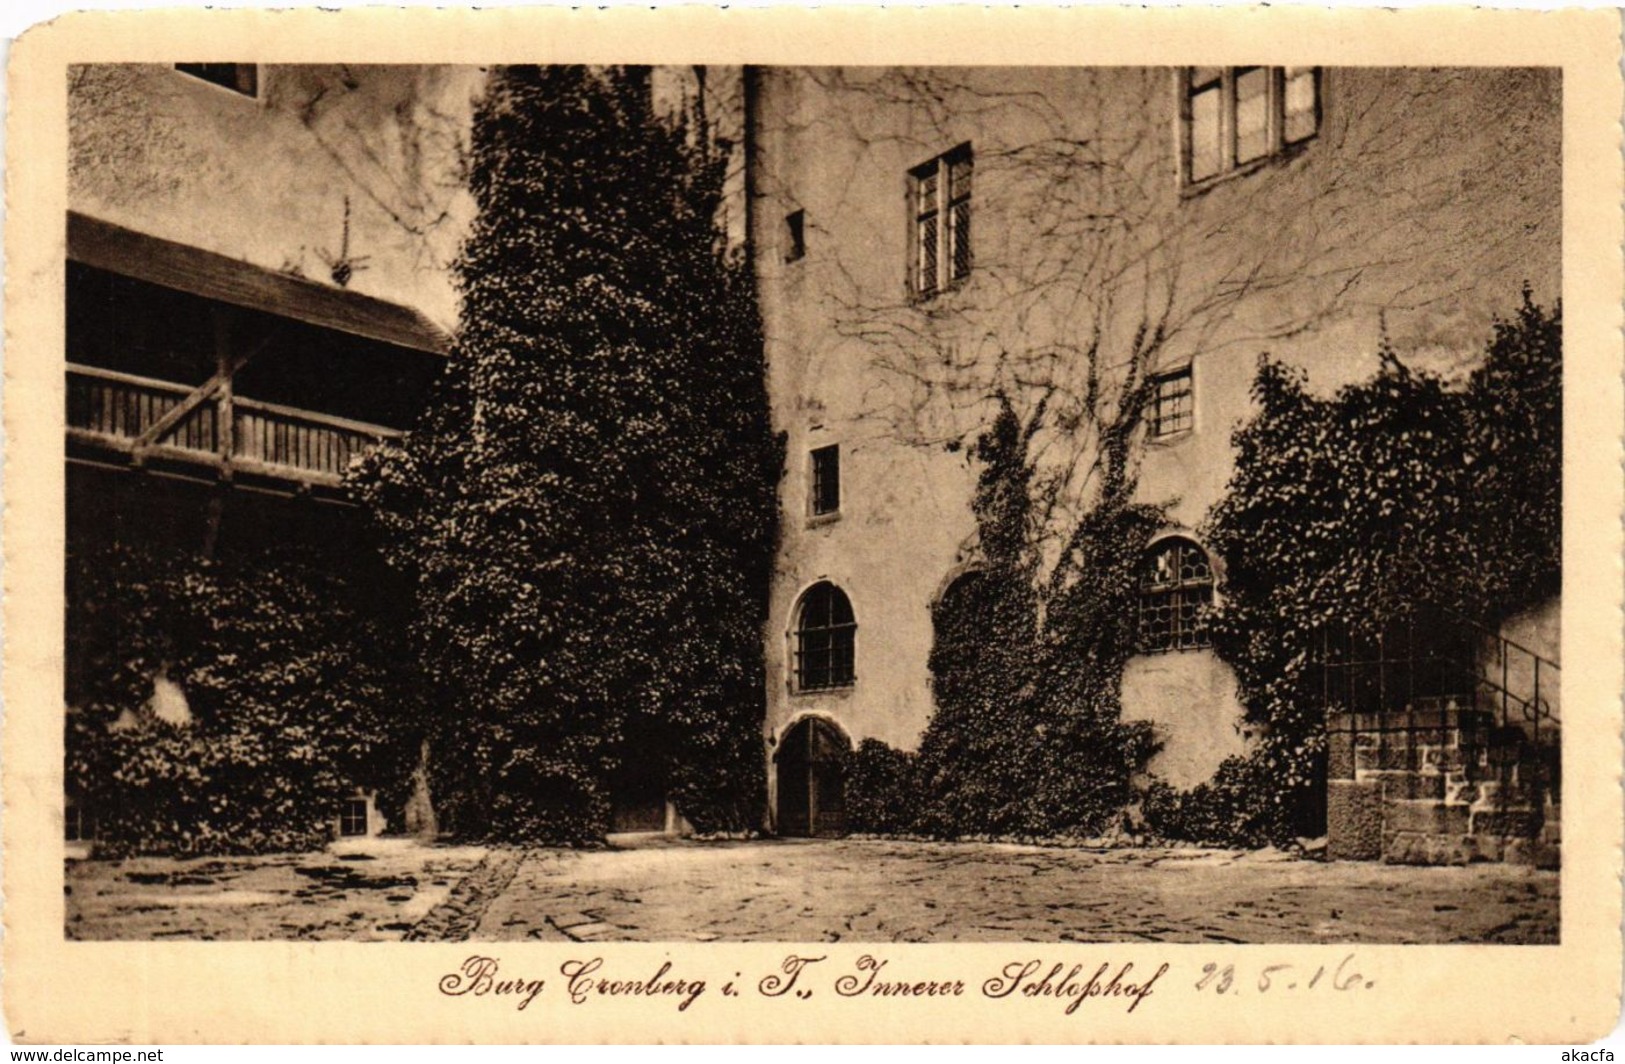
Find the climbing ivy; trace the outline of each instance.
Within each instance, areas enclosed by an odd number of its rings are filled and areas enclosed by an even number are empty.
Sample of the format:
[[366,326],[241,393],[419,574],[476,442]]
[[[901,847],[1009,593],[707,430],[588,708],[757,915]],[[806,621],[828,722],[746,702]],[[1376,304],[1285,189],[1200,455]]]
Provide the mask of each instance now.
[[496,70],[473,119],[471,187],[479,212],[458,264],[463,318],[445,373],[425,415],[400,446],[377,452],[353,482],[384,535],[386,557],[414,587],[411,634],[449,712],[431,744],[441,822],[461,835],[511,841],[592,843],[608,830],[612,794],[629,779],[664,792],[702,832],[757,828],[765,801],[760,735],[765,695],[762,649],[783,443],[770,432],[760,327],[748,268],[726,252],[717,224],[726,159],[705,128],[655,112],[647,68],[509,67]]
[[917,830],[919,819],[918,796],[915,786],[915,755],[900,751],[875,738],[865,738],[846,759],[843,767],[846,828],[853,833],[891,835],[907,834]]
[[[1183,793],[1156,781],[1138,796],[1147,825],[1159,835],[1230,846],[1291,842],[1325,777],[1322,707],[1304,691],[1312,634],[1327,621],[1373,630],[1428,602],[1491,625],[1557,594],[1561,552],[1561,315],[1536,306],[1527,290],[1515,318],[1498,322],[1479,368],[1458,385],[1410,367],[1384,342],[1377,376],[1323,399],[1309,393],[1303,372],[1263,358],[1252,391],[1259,413],[1234,435],[1236,466],[1226,494],[1207,519],[1204,537],[1226,563],[1225,595],[1207,619],[1217,652],[1236,669],[1245,710],[1262,735],[1249,756],[1226,759],[1211,781]],[[936,707],[917,756],[860,748],[849,770],[849,801],[866,830],[957,835],[1074,836],[1100,834],[1135,797],[1129,781],[1157,749],[1148,725],[1121,722],[1120,690],[1124,664],[1134,651],[1135,575],[1144,547],[1163,520],[1159,508],[1133,504],[1132,446],[1142,400],[1131,395],[1102,435],[1103,476],[1093,504],[1073,526],[1059,564],[1041,579],[1036,518],[1047,490],[1028,454],[1043,411],[1024,428],[1007,400],[972,452],[983,465],[974,502],[981,564],[955,582],[932,611],[937,635],[930,661]]]
[[972,452],[982,466],[974,501],[981,567],[954,583],[933,610],[936,638],[930,659],[936,708],[923,737],[915,768],[922,805],[916,828],[931,835],[1092,836],[1109,831],[1131,796],[1130,780],[1156,750],[1150,727],[1121,721],[1120,684],[1124,664],[1133,650],[1135,567],[1139,552],[1162,521],[1158,509],[1132,503],[1134,483],[1125,473],[1127,451],[1115,451],[1093,506],[1074,525],[1057,567],[1043,579],[1035,514],[1044,486],[1029,455],[1043,408],[1023,427],[1010,402],[1001,396],[999,412]]
[[[359,786],[377,790],[385,817],[399,829],[425,713],[404,649],[387,623],[387,598],[373,582],[350,579],[324,560],[299,553],[271,552],[213,562],[159,549],[105,546],[75,549],[68,562],[66,787],[94,819],[99,854],[260,852],[311,848],[330,839],[341,801]],[[162,713],[154,701],[155,686],[168,683],[184,697],[186,711]]]
[[1307,391],[1305,373],[1264,358],[1252,388],[1258,413],[1235,433],[1236,465],[1225,495],[1209,515],[1204,535],[1227,565],[1223,600],[1208,618],[1216,649],[1235,669],[1248,715],[1264,732],[1248,761],[1224,767],[1214,785],[1180,796],[1164,789],[1151,797],[1146,811],[1154,829],[1223,842],[1287,841],[1304,827],[1298,811],[1311,806],[1325,773],[1322,708],[1303,687],[1316,630],[1330,621],[1373,632],[1423,605],[1446,607],[1489,627],[1558,593],[1561,549],[1561,312],[1536,306],[1527,288],[1515,317],[1497,322],[1478,369],[1460,386],[1407,366],[1385,341],[1376,376],[1321,399]]

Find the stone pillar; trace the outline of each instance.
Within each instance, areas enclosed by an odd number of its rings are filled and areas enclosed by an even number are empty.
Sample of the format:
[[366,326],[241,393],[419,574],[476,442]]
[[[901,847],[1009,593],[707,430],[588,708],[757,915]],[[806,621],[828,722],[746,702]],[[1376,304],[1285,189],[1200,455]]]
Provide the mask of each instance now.
[[1375,860],[1381,858],[1383,845],[1383,788],[1380,781],[1359,781],[1356,770],[1356,749],[1359,715],[1332,711],[1327,718],[1327,858],[1335,860]]

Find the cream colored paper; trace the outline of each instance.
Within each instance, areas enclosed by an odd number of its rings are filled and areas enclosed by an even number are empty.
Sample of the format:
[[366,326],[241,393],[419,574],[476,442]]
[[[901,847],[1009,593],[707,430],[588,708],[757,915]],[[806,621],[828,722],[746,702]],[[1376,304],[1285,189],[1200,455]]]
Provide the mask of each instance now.
[[[28,33],[12,53],[7,177],[4,775],[6,1025],[17,1042],[1031,1041],[1036,1042],[1585,1042],[1611,1031],[1618,1013],[1620,974],[1621,454],[1619,20],[1612,12],[1205,10],[937,10],[827,10],[176,12],[68,16]],[[202,53],[269,62],[617,62],[1157,64],[1259,60],[1344,65],[1550,65],[1563,67],[1566,474],[1563,633],[1565,736],[1561,946],[878,945],[341,944],[64,941],[62,841],[63,291],[67,65],[88,62],[161,61]],[[1029,959],[1169,970],[1135,1011],[1094,1002],[1070,1015],[1056,999],[990,998],[983,989],[1009,963]],[[672,999],[568,999],[559,966],[596,956],[613,976],[638,979],[670,959],[674,975],[706,979],[709,991],[681,1012]],[[1195,988],[1204,964],[1232,965],[1246,978],[1276,964],[1336,966],[1352,951],[1360,978],[1350,991],[1314,997]],[[844,999],[831,989],[866,954],[885,958],[894,977],[964,981],[962,998]],[[438,988],[474,955],[499,957],[503,978],[546,979],[548,989],[522,1010],[514,996],[452,996]],[[801,983],[812,996],[765,996],[761,987],[792,956],[823,957]]]

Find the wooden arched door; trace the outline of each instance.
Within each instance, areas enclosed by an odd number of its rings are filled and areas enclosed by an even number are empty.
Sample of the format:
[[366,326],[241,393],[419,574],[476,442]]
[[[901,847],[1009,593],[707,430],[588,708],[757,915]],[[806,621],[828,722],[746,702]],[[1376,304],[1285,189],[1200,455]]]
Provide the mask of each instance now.
[[825,720],[808,717],[794,724],[786,733],[775,756],[777,767],[777,822],[779,835],[802,837],[833,837],[845,834],[844,787],[845,760],[851,745],[836,726]]

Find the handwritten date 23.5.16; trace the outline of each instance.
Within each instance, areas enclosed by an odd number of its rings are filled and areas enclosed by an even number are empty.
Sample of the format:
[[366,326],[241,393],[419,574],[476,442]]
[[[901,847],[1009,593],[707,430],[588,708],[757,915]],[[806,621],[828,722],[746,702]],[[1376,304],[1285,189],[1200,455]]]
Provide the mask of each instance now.
[[1291,991],[1318,990],[1347,991],[1374,988],[1375,981],[1358,972],[1353,954],[1349,953],[1336,966],[1318,965],[1312,968],[1306,965],[1278,964],[1263,966],[1254,975],[1245,971],[1239,973],[1235,964],[1206,963],[1202,968],[1202,977],[1195,982],[1195,989],[1225,995],[1232,995],[1250,991],[1261,993],[1279,993]]

